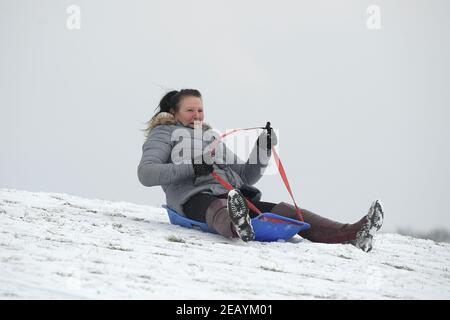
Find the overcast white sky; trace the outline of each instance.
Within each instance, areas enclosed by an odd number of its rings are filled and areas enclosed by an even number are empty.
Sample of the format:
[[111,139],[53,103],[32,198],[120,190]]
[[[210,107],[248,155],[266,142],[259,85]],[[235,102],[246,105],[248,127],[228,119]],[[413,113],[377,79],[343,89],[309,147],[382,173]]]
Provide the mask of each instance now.
[[[373,199],[382,199],[386,213],[385,232],[403,227],[423,231],[439,227],[450,228],[450,154],[449,149],[450,83],[450,3],[444,0],[338,1],[266,1],[208,0],[162,1],[0,0],[0,188],[67,193],[85,197],[152,205],[164,204],[164,194],[160,187],[147,188],[139,184],[136,173],[144,137],[140,131],[151,116],[162,95],[169,89],[198,88],[203,94],[207,122],[219,130],[264,125],[268,119],[279,132],[279,152],[300,206],[337,220],[353,222],[365,214]],[[291,201],[278,175],[267,175],[256,186],[263,191],[263,201]],[[81,11],[81,30],[67,29],[67,7],[77,4]],[[370,5],[378,5],[381,11],[381,30],[369,30],[366,23],[369,16],[366,11]]]

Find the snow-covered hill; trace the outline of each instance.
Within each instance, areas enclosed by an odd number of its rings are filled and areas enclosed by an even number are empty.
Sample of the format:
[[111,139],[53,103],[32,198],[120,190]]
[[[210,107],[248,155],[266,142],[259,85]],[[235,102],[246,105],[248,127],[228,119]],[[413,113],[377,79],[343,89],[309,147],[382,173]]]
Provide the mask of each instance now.
[[298,237],[289,242],[265,243],[255,242],[247,243],[170,225],[164,209],[127,203],[85,199],[65,194],[41,193],[0,189],[0,298],[37,298],[152,299],[409,299],[450,299],[450,244],[440,243],[392,234],[378,234],[372,253],[366,253],[350,245],[331,245],[311,243]]

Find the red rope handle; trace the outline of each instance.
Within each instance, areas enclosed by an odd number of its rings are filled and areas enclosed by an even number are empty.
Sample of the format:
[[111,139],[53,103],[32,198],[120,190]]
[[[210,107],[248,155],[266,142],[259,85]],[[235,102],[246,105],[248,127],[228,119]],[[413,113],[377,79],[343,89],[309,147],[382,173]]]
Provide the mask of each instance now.
[[[235,188],[230,184],[221,178],[217,173],[213,172],[211,173],[213,176],[219,183],[221,183],[227,190],[231,190]],[[248,206],[251,210],[259,214],[260,215],[262,214],[260,210],[249,200],[245,198]]]
[[303,216],[300,209],[297,205],[290,185],[285,171],[280,158],[275,149],[273,145],[272,150],[272,152],[280,174],[287,189],[293,201],[294,205],[296,209],[296,213],[299,220],[303,222],[304,221]]
[[220,137],[213,142],[213,145],[211,149],[211,153],[214,157],[215,151],[215,149],[220,141],[227,136],[232,134],[236,132],[243,131],[253,130],[257,129],[261,129],[261,127],[256,127],[252,128],[247,128],[235,129],[230,132],[225,133],[221,135],[220,136]]
[[[293,201],[298,219],[303,222],[304,221],[303,216],[300,209],[297,205],[285,171],[280,158],[273,145],[272,147],[272,151],[278,170],[287,189]],[[261,127],[257,127],[253,128],[239,129],[235,129],[228,133],[223,134],[215,141],[211,151],[212,154],[214,154],[217,144],[225,137],[236,132],[243,131],[261,129]],[[216,173],[212,172],[212,176],[223,186],[228,190],[234,189],[234,187],[223,179]],[[250,201],[246,199],[248,205],[250,209],[259,214],[261,214],[260,210]]]

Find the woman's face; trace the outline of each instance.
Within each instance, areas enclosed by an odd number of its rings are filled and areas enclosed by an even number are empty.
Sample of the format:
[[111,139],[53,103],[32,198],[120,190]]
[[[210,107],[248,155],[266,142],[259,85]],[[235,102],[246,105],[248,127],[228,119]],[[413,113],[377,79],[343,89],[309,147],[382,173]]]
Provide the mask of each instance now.
[[193,128],[197,126],[201,127],[204,117],[202,99],[197,97],[191,96],[186,96],[181,99],[179,111],[174,113],[175,120],[179,121],[185,126]]

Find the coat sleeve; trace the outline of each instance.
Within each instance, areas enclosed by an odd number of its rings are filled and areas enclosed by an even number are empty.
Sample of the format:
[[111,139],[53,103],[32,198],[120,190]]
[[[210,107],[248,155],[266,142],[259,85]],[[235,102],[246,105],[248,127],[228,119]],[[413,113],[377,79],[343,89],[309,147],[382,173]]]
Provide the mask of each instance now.
[[148,137],[142,148],[142,157],[137,171],[139,180],[143,185],[149,187],[154,186],[171,184],[190,177],[194,177],[194,172],[192,164],[177,164],[171,163],[171,154],[173,147],[173,143],[171,140],[171,130],[166,126],[162,125],[154,128]]
[[243,181],[247,184],[252,185],[259,181],[268,165],[270,160],[271,152],[270,150],[268,155],[265,147],[260,146],[258,140],[257,140],[250,154],[248,159],[245,163],[230,150],[225,146],[226,153],[230,152],[233,156],[234,159],[232,164],[230,166],[232,170],[239,174]]

